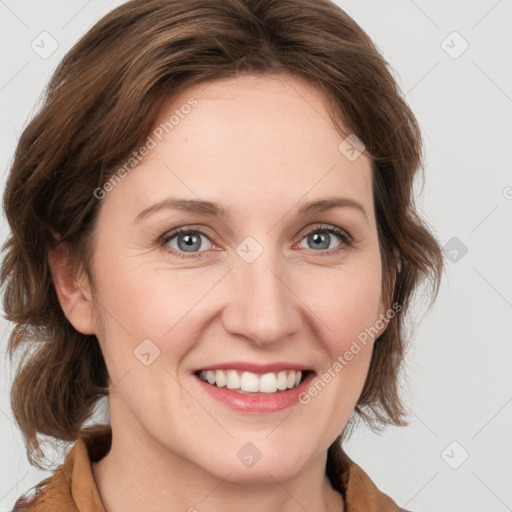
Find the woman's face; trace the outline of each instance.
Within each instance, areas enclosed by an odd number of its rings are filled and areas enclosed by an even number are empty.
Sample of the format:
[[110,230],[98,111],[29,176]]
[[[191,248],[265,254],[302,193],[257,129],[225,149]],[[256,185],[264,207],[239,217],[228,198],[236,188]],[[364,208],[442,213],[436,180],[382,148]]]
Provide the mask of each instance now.
[[[267,482],[290,477],[320,457],[343,429],[358,400],[368,369],[374,336],[360,335],[373,327],[386,311],[381,294],[381,264],[372,195],[370,159],[347,145],[333,127],[319,92],[299,79],[247,76],[192,86],[164,107],[144,150],[136,152],[142,161],[112,185],[101,200],[92,263],[94,290],[93,330],[99,338],[111,379],[110,412],[114,436],[143,444],[159,456],[178,456],[215,475],[239,482]],[[306,381],[289,390],[277,389],[295,385],[299,368]],[[339,201],[338,206],[329,206],[325,201]]]

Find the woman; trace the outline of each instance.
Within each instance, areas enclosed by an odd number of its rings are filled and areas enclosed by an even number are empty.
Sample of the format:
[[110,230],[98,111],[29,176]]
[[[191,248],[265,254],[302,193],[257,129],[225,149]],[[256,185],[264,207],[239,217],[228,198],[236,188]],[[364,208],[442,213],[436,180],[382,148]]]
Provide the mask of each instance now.
[[[22,134],[5,190],[5,210],[12,232],[6,243],[2,271],[6,317],[16,323],[8,345],[10,356],[23,347],[33,349],[18,367],[11,394],[14,416],[24,436],[30,462],[36,465],[37,434],[75,443],[59,470],[17,501],[15,510],[139,511],[220,510],[396,511],[400,509],[343,450],[342,442],[358,417],[374,427],[406,424],[397,381],[404,351],[403,320],[411,296],[423,278],[431,278],[434,299],[443,267],[439,243],[414,211],[412,184],[421,163],[421,133],[382,56],[362,29],[334,4],[326,0],[224,0],[220,1],[134,0],[119,7],[97,23],[66,56],[50,81],[44,105]],[[108,396],[110,425],[85,426],[99,397]]]

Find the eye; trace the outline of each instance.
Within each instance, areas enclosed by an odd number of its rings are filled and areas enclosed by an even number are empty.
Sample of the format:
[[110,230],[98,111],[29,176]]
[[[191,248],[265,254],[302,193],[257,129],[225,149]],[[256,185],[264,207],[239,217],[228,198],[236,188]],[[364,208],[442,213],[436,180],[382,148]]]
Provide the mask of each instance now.
[[[342,230],[331,226],[328,225],[317,227],[310,231],[302,238],[300,246],[304,248],[319,252],[323,255],[338,251],[352,246],[352,239],[350,235]],[[302,243],[305,242],[305,247]]]
[[[182,257],[191,257],[199,255],[206,250],[211,249],[212,245],[213,245],[207,236],[201,231],[193,229],[189,229],[177,228],[177,229],[163,237],[160,242],[161,245],[169,247],[173,252],[177,253]],[[202,240],[206,240],[206,243]]]
[[[169,233],[164,234],[159,241],[159,245],[166,248],[168,252],[181,258],[186,258],[199,257],[203,253],[214,247],[209,237],[199,229],[189,227],[187,228],[178,228]],[[323,225],[316,227],[308,232],[303,236],[299,245],[303,248],[312,250],[314,256],[326,256],[352,247],[353,244],[352,237],[345,231],[330,225]]]

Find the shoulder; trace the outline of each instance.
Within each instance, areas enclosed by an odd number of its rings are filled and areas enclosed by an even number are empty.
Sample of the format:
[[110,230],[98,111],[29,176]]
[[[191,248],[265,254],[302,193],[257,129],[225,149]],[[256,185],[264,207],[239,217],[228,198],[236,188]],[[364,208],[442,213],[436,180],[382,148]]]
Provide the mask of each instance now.
[[39,508],[39,504],[41,500],[47,491],[48,483],[51,481],[52,477],[50,477],[40,482],[28,490],[17,499],[11,512],[28,512],[35,511]]
[[[84,429],[62,463],[51,476],[43,480],[31,488],[18,498],[10,512],[57,512],[55,511],[78,512],[84,506],[78,502],[83,498],[74,495],[72,489],[74,485],[84,489],[89,489],[90,494],[82,499],[100,503],[91,471],[91,461],[96,461],[103,457],[110,448],[111,438],[111,427],[95,426]],[[98,508],[98,512],[102,509]]]
[[414,512],[401,507],[389,496],[381,491],[375,484],[366,472],[358,465],[351,460],[350,469],[349,485],[347,489],[347,502],[351,504],[353,509],[358,510],[372,510],[386,512]]
[[[63,463],[48,477],[38,483],[23,493],[16,501],[13,508],[10,512],[45,512],[51,510],[59,510],[62,503],[69,505],[68,498],[70,485],[70,477],[72,473],[76,443],[66,457]],[[76,508],[66,508],[66,511],[72,512],[78,512]]]
[[329,449],[327,459],[326,472],[334,489],[338,490],[341,494],[347,509],[356,512],[362,511],[369,512],[412,512],[400,507],[392,498],[380,490],[365,471],[349,457],[337,440]]
[[40,482],[21,495],[15,503],[13,509],[9,512],[53,512],[59,510],[66,510],[66,512],[80,512],[63,487],[58,474],[55,474],[50,477]]

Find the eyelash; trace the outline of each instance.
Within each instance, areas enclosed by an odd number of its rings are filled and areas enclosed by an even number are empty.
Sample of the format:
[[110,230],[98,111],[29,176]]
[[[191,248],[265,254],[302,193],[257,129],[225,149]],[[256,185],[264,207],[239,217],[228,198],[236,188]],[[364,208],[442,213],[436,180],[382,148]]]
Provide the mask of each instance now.
[[[328,225],[320,225],[303,234],[299,240],[299,242],[308,236],[316,232],[326,232],[338,236],[341,242],[339,246],[334,248],[316,251],[312,249],[314,257],[319,257],[328,256],[345,249],[349,249],[353,247],[353,239],[350,234],[338,228]],[[181,234],[200,234],[209,239],[211,238],[199,229],[194,229],[190,227],[186,228],[179,227],[169,233],[164,234],[158,241],[159,246],[163,247],[174,238]],[[201,257],[203,252],[188,253],[184,252],[176,254],[175,250],[167,247],[167,252],[182,259],[189,258]]]

